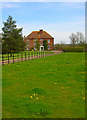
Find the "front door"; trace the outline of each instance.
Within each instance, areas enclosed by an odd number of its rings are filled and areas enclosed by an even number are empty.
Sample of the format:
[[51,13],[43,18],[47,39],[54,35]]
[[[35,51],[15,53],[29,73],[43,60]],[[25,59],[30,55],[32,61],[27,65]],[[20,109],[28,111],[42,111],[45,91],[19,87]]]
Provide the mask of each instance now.
[[40,51],[43,51],[44,50],[44,46],[40,46]]
[[43,47],[41,47],[41,52],[43,49]]

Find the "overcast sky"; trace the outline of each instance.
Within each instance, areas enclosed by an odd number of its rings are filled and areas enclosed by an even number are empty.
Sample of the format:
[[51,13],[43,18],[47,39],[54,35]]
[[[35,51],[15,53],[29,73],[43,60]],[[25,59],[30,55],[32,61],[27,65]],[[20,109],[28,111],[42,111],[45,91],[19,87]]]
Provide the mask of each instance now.
[[[16,25],[17,23],[18,27],[23,27],[23,35],[27,36],[27,35],[33,31],[37,31],[40,29],[42,29],[46,31],[51,34],[54,38],[55,39],[55,43],[59,43],[62,41],[64,41],[66,43],[70,43],[69,35],[70,37],[71,33],[82,32],[84,35],[85,31],[85,2],[82,0],[76,0],[79,2],[45,2],[45,0],[38,0],[42,2],[20,2],[24,0],[12,0],[15,2],[8,2],[8,0],[3,0],[2,5],[2,21],[6,21],[6,20],[10,14],[12,16],[15,21],[16,19]],[[1,26],[3,26],[3,23],[1,23]],[[67,0],[62,0],[65,1]],[[1,33],[1,29],[0,31]]]

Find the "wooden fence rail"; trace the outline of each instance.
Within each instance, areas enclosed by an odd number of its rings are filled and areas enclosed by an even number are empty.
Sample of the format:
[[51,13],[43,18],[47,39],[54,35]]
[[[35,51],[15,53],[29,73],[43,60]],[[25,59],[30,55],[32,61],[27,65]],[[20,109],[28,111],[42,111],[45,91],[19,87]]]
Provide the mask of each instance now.
[[[1,62],[0,60],[0,65],[2,61],[2,65],[6,64],[13,63],[21,61],[31,60],[32,59],[36,59],[37,57],[37,59],[47,56],[55,54],[53,53],[55,52],[47,51],[34,51],[30,52],[31,51],[27,52],[22,52],[18,53],[20,52],[15,53],[1,54],[0,58]],[[1,60],[1,59],[2,59],[3,60]]]

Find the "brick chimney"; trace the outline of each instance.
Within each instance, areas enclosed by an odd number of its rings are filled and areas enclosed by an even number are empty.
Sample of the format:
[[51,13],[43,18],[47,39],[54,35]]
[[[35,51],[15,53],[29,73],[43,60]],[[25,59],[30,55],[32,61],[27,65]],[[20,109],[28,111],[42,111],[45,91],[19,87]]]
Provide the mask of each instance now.
[[42,34],[43,33],[43,29],[40,29],[40,34]]

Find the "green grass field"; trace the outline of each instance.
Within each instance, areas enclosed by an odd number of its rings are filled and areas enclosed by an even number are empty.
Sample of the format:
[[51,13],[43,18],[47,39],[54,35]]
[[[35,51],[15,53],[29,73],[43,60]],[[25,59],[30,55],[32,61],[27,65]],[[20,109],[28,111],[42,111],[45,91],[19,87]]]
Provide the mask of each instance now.
[[13,64],[8,64],[3,66],[2,69],[2,78],[3,76],[2,82],[2,86],[3,90],[2,95],[3,104],[2,108],[3,118],[84,118],[85,116],[85,54],[83,53],[63,53],[57,55],[45,57],[44,58],[29,60],[31,61],[26,61]]

